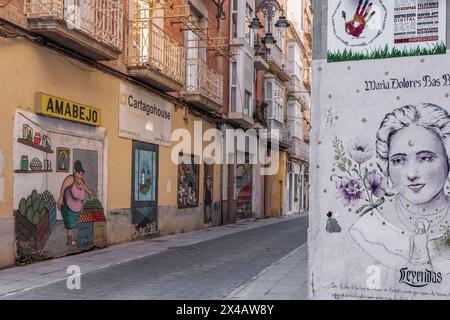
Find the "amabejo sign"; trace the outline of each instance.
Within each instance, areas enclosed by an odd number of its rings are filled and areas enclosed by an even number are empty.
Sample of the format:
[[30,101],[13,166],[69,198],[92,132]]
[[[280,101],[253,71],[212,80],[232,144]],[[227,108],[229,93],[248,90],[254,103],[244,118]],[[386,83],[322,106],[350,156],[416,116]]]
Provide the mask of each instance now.
[[173,104],[163,98],[144,90],[121,83],[119,97],[119,136],[122,137],[160,145],[167,146],[171,146],[171,132],[172,110]]
[[42,93],[37,93],[36,96],[35,112],[46,116],[63,119],[85,124],[96,126],[101,126],[101,110],[90,106]]

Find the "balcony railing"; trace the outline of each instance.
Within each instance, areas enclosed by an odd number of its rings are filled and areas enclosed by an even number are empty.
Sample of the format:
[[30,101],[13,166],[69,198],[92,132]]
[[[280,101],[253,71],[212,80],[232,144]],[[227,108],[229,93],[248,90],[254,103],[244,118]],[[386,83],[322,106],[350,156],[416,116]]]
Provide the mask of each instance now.
[[292,144],[292,134],[288,127],[283,126],[281,131],[280,132],[281,136],[280,137],[280,142],[288,145]]
[[269,51],[267,55],[267,61],[269,65],[271,73],[277,76],[284,82],[289,81],[290,77],[289,72],[287,66],[287,58],[278,45],[273,45]]
[[303,159],[308,159],[309,157],[309,144],[306,143],[306,142],[299,140],[296,139],[294,142],[290,151],[293,156]]
[[186,90],[186,94],[199,94],[202,96],[207,98],[212,101],[216,104],[221,106],[223,102],[223,76],[219,74],[209,67],[206,62],[200,59],[187,59],[187,73]]
[[149,20],[129,21],[129,32],[127,56],[127,67],[146,67],[155,69],[162,74],[183,84],[185,83],[185,48],[175,39]]
[[[272,120],[277,121],[280,125],[283,121],[283,109],[282,105],[277,102],[273,100],[266,100],[267,106],[265,110],[266,118],[268,120]],[[278,126],[277,129],[279,129]]]
[[121,50],[123,44],[122,40],[123,36],[123,10],[122,1],[118,0],[86,0],[78,4],[73,0],[25,0],[24,5],[24,14],[30,19],[51,19],[64,21],[69,30],[77,30],[87,35],[93,39],[99,42],[110,46],[117,50]]

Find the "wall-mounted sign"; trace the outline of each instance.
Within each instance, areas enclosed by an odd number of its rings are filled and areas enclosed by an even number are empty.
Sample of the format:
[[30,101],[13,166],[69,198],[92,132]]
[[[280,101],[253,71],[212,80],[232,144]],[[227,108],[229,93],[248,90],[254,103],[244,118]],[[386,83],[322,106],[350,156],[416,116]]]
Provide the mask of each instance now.
[[328,62],[385,58],[405,56],[411,56],[437,54],[446,54],[446,0],[417,0],[328,0]]
[[172,104],[160,97],[143,90],[120,83],[119,106],[119,136],[126,138],[170,147],[171,143],[171,130]]
[[74,102],[61,98],[41,93],[36,94],[35,112],[46,116],[64,119],[80,123],[96,126],[101,126],[101,110],[97,108]]

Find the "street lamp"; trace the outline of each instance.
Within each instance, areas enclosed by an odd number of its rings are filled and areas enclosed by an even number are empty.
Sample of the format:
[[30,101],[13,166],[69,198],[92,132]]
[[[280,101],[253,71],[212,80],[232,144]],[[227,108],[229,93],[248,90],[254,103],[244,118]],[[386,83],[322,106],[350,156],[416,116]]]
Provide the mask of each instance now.
[[272,46],[273,45],[277,43],[276,39],[274,37],[271,32],[267,32],[263,39],[262,38],[262,43],[264,44],[266,48],[270,50]]
[[268,29],[263,38],[262,42],[269,51],[273,44],[276,44],[277,42],[272,33],[272,21],[277,13],[281,11],[281,15],[275,25],[275,27],[279,28],[282,33],[286,32],[287,28],[289,28],[290,24],[285,15],[283,9],[280,5],[277,0],[264,0],[260,5],[258,10],[255,12],[255,16],[253,20],[249,26],[252,29],[255,36],[255,46],[257,47],[256,37],[258,33],[263,27],[257,15],[258,12],[262,12],[264,16],[268,23]]

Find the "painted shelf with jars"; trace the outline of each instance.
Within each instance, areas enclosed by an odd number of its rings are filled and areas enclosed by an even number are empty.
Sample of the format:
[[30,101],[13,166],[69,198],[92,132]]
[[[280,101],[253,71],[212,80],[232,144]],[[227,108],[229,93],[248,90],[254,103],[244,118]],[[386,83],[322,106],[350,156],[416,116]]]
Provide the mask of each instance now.
[[[29,125],[25,124],[23,126],[23,137],[18,139],[18,142],[43,152],[50,154],[54,152],[51,148],[51,142],[50,138],[46,135],[42,135],[38,132],[34,132],[34,131]],[[20,162],[20,169],[15,171],[15,173],[47,173],[52,172],[52,165],[50,160],[44,159],[42,162],[39,158],[35,157],[30,161],[28,155],[22,155]]]

